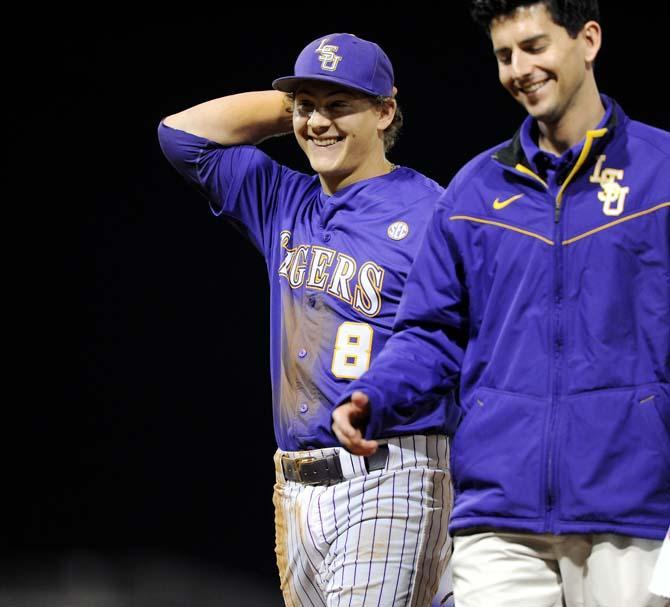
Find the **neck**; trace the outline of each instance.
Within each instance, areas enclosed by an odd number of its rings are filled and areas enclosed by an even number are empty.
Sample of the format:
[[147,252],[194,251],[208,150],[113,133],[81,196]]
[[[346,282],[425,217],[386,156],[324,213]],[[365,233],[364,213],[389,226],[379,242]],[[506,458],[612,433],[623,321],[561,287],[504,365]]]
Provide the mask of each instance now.
[[576,95],[571,101],[569,105],[556,122],[543,122],[538,119],[539,137],[538,144],[540,148],[553,154],[560,155],[583,139],[588,130],[595,129],[602,119],[605,113],[605,109],[603,105],[594,81],[591,81],[584,89],[581,94]]
[[379,160],[353,172],[346,175],[333,175],[319,174],[320,183],[325,194],[330,196],[342,189],[360,181],[370,179],[388,174],[397,167],[383,156]]

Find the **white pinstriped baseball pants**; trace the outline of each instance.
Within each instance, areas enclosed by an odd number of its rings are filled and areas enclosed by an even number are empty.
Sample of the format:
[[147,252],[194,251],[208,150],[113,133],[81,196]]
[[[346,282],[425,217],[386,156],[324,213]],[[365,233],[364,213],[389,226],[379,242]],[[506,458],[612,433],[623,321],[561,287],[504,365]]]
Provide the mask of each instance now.
[[[451,550],[447,527],[452,504],[448,441],[446,437],[416,435],[380,440],[388,445],[389,453],[385,469],[367,472],[362,458],[339,448],[294,452],[277,451],[275,455],[276,482],[274,492],[277,564],[286,607],[428,607],[436,591]],[[287,455],[293,458],[325,456],[339,451],[344,481],[328,486],[311,486],[284,480],[280,456]]]

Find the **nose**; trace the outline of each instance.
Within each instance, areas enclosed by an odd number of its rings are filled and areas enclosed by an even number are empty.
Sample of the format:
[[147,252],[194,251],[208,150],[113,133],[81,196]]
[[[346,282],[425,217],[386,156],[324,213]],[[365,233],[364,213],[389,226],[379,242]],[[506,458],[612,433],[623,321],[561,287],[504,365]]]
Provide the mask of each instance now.
[[326,115],[319,110],[319,108],[315,108],[310,114],[307,123],[309,127],[315,128],[326,127],[330,125],[330,120],[327,115]]
[[530,55],[522,51],[518,50],[512,53],[511,62],[511,69],[513,77],[517,79],[523,78],[523,77],[528,75],[532,70],[532,61]]

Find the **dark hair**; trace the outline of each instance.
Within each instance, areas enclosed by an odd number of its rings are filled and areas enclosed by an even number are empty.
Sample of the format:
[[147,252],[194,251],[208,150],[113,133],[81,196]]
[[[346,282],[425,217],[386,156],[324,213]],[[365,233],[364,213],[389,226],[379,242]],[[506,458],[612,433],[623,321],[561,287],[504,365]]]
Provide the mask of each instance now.
[[[404,118],[400,106],[396,104],[396,108],[394,117],[390,125],[384,130],[383,135],[384,151],[387,152],[394,146],[399,136],[404,120]],[[392,97],[378,96],[374,98],[374,103],[380,107],[392,100]]]
[[[384,151],[387,152],[394,146],[399,136],[404,120],[400,106],[396,104],[396,108],[392,123],[383,131],[383,139]],[[389,96],[372,96],[363,94],[362,96],[367,98],[375,105],[381,109],[383,105],[391,101],[393,98]],[[295,98],[295,92],[287,92],[286,97],[288,101],[287,111],[292,113],[292,108]]]
[[556,24],[565,28],[571,37],[575,38],[582,29],[585,23],[592,20],[599,21],[599,9],[597,0],[472,0],[471,13],[473,20],[488,33],[490,28],[491,21],[497,17],[512,14],[518,7],[539,4],[544,4]]

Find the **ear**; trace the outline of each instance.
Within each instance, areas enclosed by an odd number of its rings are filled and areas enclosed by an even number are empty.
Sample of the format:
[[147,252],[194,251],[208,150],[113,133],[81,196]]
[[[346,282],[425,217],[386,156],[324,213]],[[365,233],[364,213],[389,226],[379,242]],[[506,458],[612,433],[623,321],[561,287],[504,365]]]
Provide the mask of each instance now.
[[602,32],[599,23],[595,21],[588,21],[584,26],[580,34],[585,45],[585,60],[589,63],[593,63],[600,49],[602,41]]
[[383,131],[390,125],[393,120],[396,110],[397,106],[397,102],[394,98],[390,98],[385,100],[383,104],[381,105],[378,123],[378,129]]

